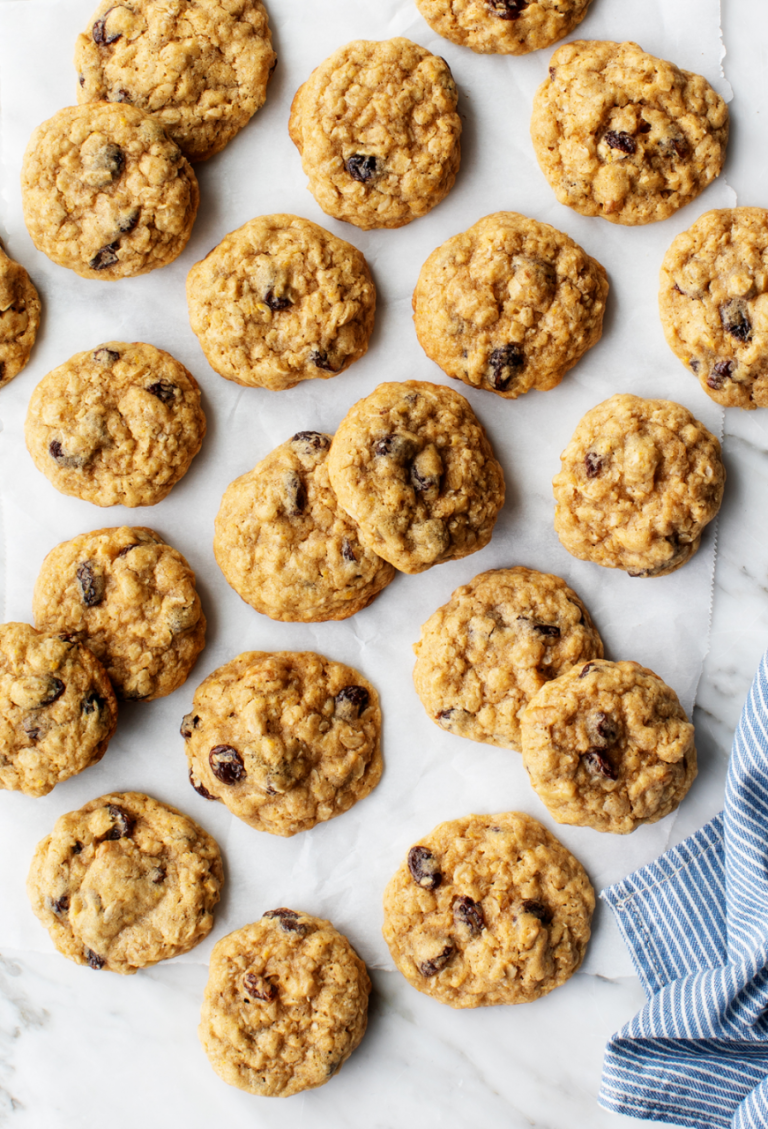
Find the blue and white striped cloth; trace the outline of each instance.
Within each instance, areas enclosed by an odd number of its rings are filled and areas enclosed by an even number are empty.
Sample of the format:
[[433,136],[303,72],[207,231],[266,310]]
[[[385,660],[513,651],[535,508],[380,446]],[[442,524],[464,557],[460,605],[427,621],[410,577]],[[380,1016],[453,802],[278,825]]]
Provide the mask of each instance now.
[[613,911],[648,997],[643,1010],[608,1042],[599,1101],[605,1108],[631,1116],[702,1129],[768,1129],[768,655],[762,659],[736,731],[728,773],[724,811],[687,840],[600,894]]

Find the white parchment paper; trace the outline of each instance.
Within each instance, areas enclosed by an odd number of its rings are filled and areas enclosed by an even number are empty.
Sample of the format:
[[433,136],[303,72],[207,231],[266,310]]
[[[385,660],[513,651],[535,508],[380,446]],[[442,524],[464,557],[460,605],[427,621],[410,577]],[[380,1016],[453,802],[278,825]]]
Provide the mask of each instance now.
[[[708,209],[736,204],[723,177],[676,217],[645,228],[626,228],[579,216],[557,203],[535,160],[528,132],[532,96],[546,76],[550,50],[519,58],[479,56],[435,36],[409,0],[273,0],[267,4],[279,63],[264,107],[222,154],[197,169],[203,198],[190,244],[175,264],[140,278],[108,283],[80,279],[35,251],[21,220],[19,170],[32,128],[75,99],[74,38],[87,24],[94,0],[14,0],[0,4],[0,233],[9,252],[27,266],[44,299],[44,321],[32,363],[0,396],[0,575],[3,620],[31,620],[31,593],[41,560],[55,544],[86,530],[123,524],[151,525],[186,556],[196,572],[209,624],[208,644],[187,684],[165,700],[121,706],[118,731],[103,761],[41,799],[0,793],[0,946],[49,951],[50,940],[30,912],[23,886],[33,848],[60,815],[107,791],[138,789],[186,810],[217,837],[226,858],[227,884],[213,935],[183,960],[205,961],[214,941],[276,905],[290,905],[333,920],[372,966],[392,967],[380,934],[382,890],[408,848],[437,823],[473,811],[523,810],[542,820],[582,861],[599,888],[656,856],[670,842],[675,816],[623,838],[555,824],[531,789],[517,754],[451,737],[429,721],[411,685],[412,651],[421,624],[457,587],[485,569],[521,564],[562,575],[585,598],[612,658],[635,659],[660,673],[691,711],[707,643],[715,542],[713,525],[694,560],[672,576],[647,581],[572,559],[553,534],[551,482],[562,450],[584,412],[617,391],[679,400],[719,435],[722,414],[665,346],[656,304],[658,266],[673,237]],[[275,623],[253,611],[227,586],[212,556],[213,521],[225,486],[298,429],[334,430],[350,406],[385,380],[422,379],[450,383],[422,352],[412,327],[410,299],[422,262],[436,246],[490,212],[517,210],[566,231],[606,266],[611,283],[604,337],[555,390],[509,401],[450,382],[467,396],[486,428],[507,476],[508,498],[490,545],[478,554],[413,577],[400,575],[372,606],[344,623],[305,625]],[[314,649],[357,667],[378,687],[383,705],[385,774],[376,792],[345,815],[289,840],[258,833],[190,789],[179,724],[202,677],[246,649]],[[290,100],[313,67],[348,39],[408,36],[448,60],[459,86],[464,127],[462,168],[450,196],[426,217],[400,230],[365,233],[324,216],[306,188],[298,154],[286,134]],[[238,387],[211,371],[189,327],[184,292],[185,274],[227,233],[256,215],[279,211],[306,216],[360,247],[369,261],[379,293],[377,322],[368,355],[341,376],[279,393]],[[23,443],[23,423],[31,391],[44,374],[74,353],[110,339],[145,340],[176,355],[201,382],[210,431],[189,473],[165,501],[147,510],[105,509],[62,496],[35,470]],[[646,50],[704,75],[726,98],[730,91],[720,72],[719,0],[594,0],[590,14],[572,38],[634,39]],[[608,976],[631,971],[622,943],[601,917],[586,968]],[[691,796],[701,802],[715,785],[700,777]]]

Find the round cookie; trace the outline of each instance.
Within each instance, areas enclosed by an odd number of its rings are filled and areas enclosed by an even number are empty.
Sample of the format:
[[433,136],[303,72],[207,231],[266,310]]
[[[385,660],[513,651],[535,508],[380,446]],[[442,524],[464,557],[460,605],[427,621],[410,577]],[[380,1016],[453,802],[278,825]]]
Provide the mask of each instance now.
[[337,50],[314,70],[293,98],[288,133],[300,152],[309,188],[323,212],[364,229],[400,227],[427,213],[447,195],[455,180],[460,161],[461,120],[456,110],[458,94],[448,63],[407,39],[399,37],[382,41],[356,40]]
[[374,322],[376,292],[365,258],[355,247],[310,221],[286,213],[257,217],[230,234],[188,273],[187,292],[190,322],[211,367],[221,375],[240,384],[278,390],[289,389],[303,380],[336,376],[365,354]]
[[637,225],[665,219],[698,196],[722,170],[728,136],[728,108],[704,78],[643,52],[637,44],[602,41],[574,41],[559,48],[550,59],[549,77],[539,88],[534,98],[531,132],[536,157],[559,202],[586,216],[601,216],[616,224]]
[[182,555],[164,542],[152,529],[121,527],[87,532],[55,547],[45,558],[34,589],[33,608],[37,629],[66,633],[87,644],[105,666],[119,699],[150,700],[170,694],[184,682],[205,642],[206,621],[195,586],[194,573]]
[[24,157],[21,180],[25,222],[35,246],[55,262],[83,277],[106,281],[139,275],[170,263],[185,249],[198,209],[199,191],[195,175],[177,145],[168,138],[156,120],[134,106],[101,102],[63,109],[34,131]]
[[27,364],[34,344],[40,321],[41,306],[38,294],[25,268],[8,256],[0,243],[0,388],[10,382]]
[[719,404],[750,409],[768,406],[768,209],[744,207],[709,211],[674,239],[664,258],[660,274],[659,308],[666,341],[681,361],[697,376],[704,391]]
[[397,968],[416,989],[455,1009],[530,1002],[563,984],[580,966],[590,935],[590,922],[595,902],[594,891],[583,868],[570,852],[536,820],[522,813],[513,812],[496,815],[474,815],[441,824],[412,848],[385,890],[383,934]]
[[209,675],[195,691],[192,710],[182,719],[181,734],[185,738],[191,786],[207,799],[222,801],[232,813],[256,829],[287,837],[341,814],[369,794],[379,781],[383,768],[380,746],[381,713],[376,689],[354,669],[311,652],[254,652],[245,652]]
[[200,404],[200,389],[189,371],[169,354],[145,343],[112,342],[76,355],[44,377],[32,393],[25,425],[25,441],[36,466],[59,491],[104,507],[119,504],[130,507],[152,505],[163,499],[186,472],[206,433],[206,420]]
[[335,433],[328,462],[331,485],[343,507],[359,527],[360,539],[373,551],[405,573],[417,573],[443,561],[458,559],[483,548],[489,541],[505,496],[504,474],[481,425],[465,398],[448,387],[408,380],[381,384],[372,394],[353,405]]
[[173,0],[159,4],[156,0],[130,0],[126,3],[101,0],[85,32],[77,37],[74,62],[79,74],[78,103],[106,101],[134,105],[153,116],[190,161],[203,161],[222,150],[265,102],[267,83],[277,61],[272,46],[266,11],[259,0]]
[[417,657],[413,673],[415,688],[430,718],[443,729],[469,739],[506,748],[520,750],[520,712],[547,682],[585,660],[603,657],[603,644],[582,601],[559,577],[519,566],[486,571],[452,593],[450,601],[438,609],[422,627],[420,640],[413,648]]
[[523,760],[532,785],[557,822],[591,827],[599,831],[627,834],[643,823],[655,823],[676,808],[688,791],[697,773],[694,731],[674,692],[656,674],[634,662],[593,661],[571,670],[545,685],[521,714]]
[[33,911],[49,931],[54,944],[63,955],[81,965],[126,974],[189,951],[207,936],[214,923],[213,913],[223,882],[223,869],[218,844],[197,823],[174,808],[135,791],[102,796],[59,818],[52,833],[38,844],[26,882]]
[[419,11],[435,32],[453,42],[479,53],[493,53],[521,55],[550,46],[572,31],[585,17],[590,0],[416,0]]
[[329,481],[327,461],[332,437],[316,432],[299,432],[260,461],[254,469],[235,480],[225,491],[215,523],[214,553],[227,581],[248,604],[273,619],[294,622],[316,622],[345,619],[366,607],[395,576],[395,568],[361,544],[356,526],[339,505]]
[[47,795],[56,784],[80,772],[101,759],[115,730],[117,719],[117,702],[106,671],[89,649],[68,636],[40,633],[27,624],[14,622],[0,625],[0,789],[17,790],[34,797]]
[[703,528],[716,516],[722,500],[725,476],[719,441],[684,407],[671,401],[643,399],[630,394],[617,394],[585,414],[561,457],[563,467],[552,482],[556,502],[555,529],[562,544],[574,557],[627,571],[630,576],[664,576],[685,564],[699,548]]
[[608,285],[605,269],[587,254],[569,236],[548,225],[512,212],[499,212],[488,216],[434,250],[422,267],[413,296],[414,321],[417,336],[425,352],[448,375],[474,387],[486,388],[512,400],[533,388],[546,391],[558,385],[567,371],[600,339]]
[[365,966],[346,938],[328,922],[284,907],[266,912],[260,920],[229,934],[217,943],[212,951],[199,1031],[201,1042],[214,1070],[227,1083],[252,1094],[284,1097],[325,1084],[359,1045],[366,1030],[368,998],[372,986]]

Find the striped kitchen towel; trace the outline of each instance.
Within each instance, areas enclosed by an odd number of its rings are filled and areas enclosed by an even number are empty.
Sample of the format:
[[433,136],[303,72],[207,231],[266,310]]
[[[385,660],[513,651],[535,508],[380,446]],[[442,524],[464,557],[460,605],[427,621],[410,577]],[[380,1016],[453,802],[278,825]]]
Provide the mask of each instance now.
[[606,1050],[599,1102],[607,1109],[640,1118],[704,1129],[768,1129],[768,655],[762,659],[736,731],[727,779],[724,811],[681,844],[600,894],[611,906],[646,993],[648,1001],[642,1011],[611,1039]]

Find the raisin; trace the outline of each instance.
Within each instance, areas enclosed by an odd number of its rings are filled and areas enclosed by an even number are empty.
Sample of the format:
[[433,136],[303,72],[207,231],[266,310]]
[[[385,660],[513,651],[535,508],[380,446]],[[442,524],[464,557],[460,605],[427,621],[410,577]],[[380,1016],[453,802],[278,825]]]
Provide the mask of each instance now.
[[441,885],[443,877],[439,869],[438,863],[431,851],[420,845],[410,848],[407,858],[407,864],[412,877],[416,884],[426,889],[436,889]]
[[335,697],[335,715],[345,721],[356,721],[368,706],[370,698],[369,692],[363,686],[351,685],[343,688]]
[[87,607],[97,606],[104,599],[105,589],[104,577],[97,571],[93,561],[86,561],[79,565],[76,571],[76,577],[80,591],[83,604]]
[[277,918],[283,931],[296,933],[300,935],[305,935],[309,930],[309,926],[299,921],[299,914],[287,908],[281,907],[277,909],[265,912],[262,917],[273,919]]
[[307,502],[306,490],[299,476],[296,472],[291,471],[286,474],[284,481],[283,493],[284,507],[286,514],[290,517],[299,516],[305,509]]
[[264,296],[264,301],[272,311],[279,311],[290,307],[294,304],[291,299],[287,297],[279,296],[275,295],[271,287]]
[[490,13],[503,20],[517,20],[530,2],[530,0],[486,0]]
[[418,965],[419,972],[426,977],[430,977],[435,975],[446,967],[454,955],[456,950],[453,944],[450,941],[437,956]]
[[602,711],[596,711],[588,720],[587,728],[591,739],[594,745],[603,747],[615,743],[620,735],[620,727],[616,720],[609,715]]
[[582,669],[579,675],[579,678],[583,678],[595,669],[595,663],[588,662]]
[[698,373],[700,366],[700,362],[696,359],[692,357],[689,361],[689,366],[694,373]]
[[616,780],[618,776],[617,772],[610,763],[598,750],[590,749],[587,753],[583,754],[582,758],[589,773],[593,776],[600,776],[606,779],[612,780]]
[[52,703],[58,699],[65,691],[65,685],[62,680],[54,676],[50,676],[43,680],[42,692],[38,704],[35,709]]
[[78,74],[78,80],[81,87],[84,87],[85,83],[85,76],[82,74]]
[[553,914],[551,910],[541,902],[533,900],[524,900],[522,903],[522,909],[524,913],[529,914],[535,917],[545,925],[549,925],[553,918]]
[[349,539],[345,537],[342,541],[342,555],[344,559],[349,562],[357,563],[357,558],[353,550]]
[[334,374],[336,371],[330,362],[327,353],[323,350],[314,349],[309,356],[309,361],[320,369]]
[[726,360],[716,362],[706,382],[708,386],[714,390],[720,390],[732,374],[734,367],[734,361]]
[[671,142],[671,146],[674,150],[676,154],[680,159],[684,159],[689,155],[690,149],[687,140],[684,138],[674,138]]
[[330,439],[324,434],[312,431],[301,431],[292,436],[291,442],[300,442],[306,445],[309,449],[318,451],[327,449],[330,445]]
[[172,402],[175,398],[177,387],[175,384],[165,380],[161,380],[147,386],[146,390],[165,404]]
[[506,391],[512,383],[526,362],[522,348],[516,344],[509,344],[503,347],[493,350],[489,359],[489,372],[487,376],[488,382],[495,391]]
[[108,45],[116,41],[122,37],[122,33],[118,32],[110,36],[106,29],[106,21],[110,14],[115,8],[110,8],[101,19],[94,23],[92,31],[92,36],[95,43],[100,46]]
[[127,234],[135,228],[138,222],[140,215],[140,208],[133,208],[118,217],[116,225],[119,232],[123,234]]
[[106,960],[88,948],[85,948],[85,955],[88,965],[95,970],[99,970],[103,968]]
[[555,625],[551,625],[534,623],[534,629],[540,634],[546,637],[558,638],[562,635],[559,627]]
[[128,553],[137,548],[139,543],[132,543],[121,548],[116,556],[119,558],[125,557]]
[[115,241],[100,249],[88,264],[91,270],[102,270],[118,262],[118,256],[116,252],[119,246],[119,241]]
[[246,993],[253,999],[258,999],[264,1001],[269,1001],[274,999],[277,994],[277,987],[267,979],[254,973],[250,972],[244,975],[243,980],[243,986]]
[[652,125],[644,119],[641,118],[636,128],[636,132],[640,134],[646,134],[651,131]]
[[154,875],[152,879],[153,884],[160,884],[164,882],[167,875],[166,867],[161,864],[155,868]]
[[186,740],[190,739],[194,730],[199,726],[200,718],[193,711],[183,717],[180,728],[181,736]]
[[209,763],[214,776],[224,784],[231,786],[240,780],[245,778],[246,774],[242,758],[238,751],[229,745],[217,745],[210,750],[209,757]]
[[587,478],[595,478],[601,473],[604,463],[603,457],[596,453],[592,452],[588,452],[584,457],[584,461]]
[[481,905],[468,896],[458,896],[453,903],[453,916],[457,925],[466,927],[472,937],[478,936],[485,928],[484,916]]
[[172,608],[168,615],[168,626],[173,634],[180,634],[190,629],[199,621],[200,615],[200,610],[197,604],[193,603],[188,605],[179,605]]
[[109,805],[108,808],[109,815],[113,822],[113,826],[104,837],[105,840],[114,841],[126,837],[131,837],[135,826],[135,819],[128,814],[125,810],[117,805]]
[[119,352],[103,346],[93,352],[93,360],[99,364],[111,366],[118,361],[120,356]]
[[60,915],[67,912],[69,905],[69,898],[67,895],[63,895],[59,898],[51,901],[51,907],[54,913]]
[[608,130],[604,136],[604,140],[609,147],[630,155],[636,153],[636,143],[632,136],[624,131],[618,131]]
[[104,708],[105,702],[103,698],[91,689],[83,698],[81,702],[81,712],[85,714],[90,714],[94,712],[99,712]]
[[745,343],[751,341],[752,327],[747,312],[747,303],[742,299],[732,299],[721,306],[719,310],[721,321],[724,329],[737,340]]
[[556,72],[556,68],[550,65],[549,69],[549,73],[550,81],[554,81]]
[[394,434],[389,434],[376,441],[373,447],[373,452],[376,457],[387,457],[399,462],[404,463],[411,460],[416,451],[416,445],[410,437]]
[[195,791],[204,798],[211,801],[215,801],[217,798],[209,792],[201,782],[196,780],[191,769],[189,771],[189,781]]
[[73,846],[72,851],[73,855],[78,855],[82,852],[83,848],[83,844],[79,841],[76,840]]
[[354,180],[364,183],[370,180],[377,173],[377,165],[375,156],[355,154],[347,158],[346,165],[347,170]]
[[119,88],[108,100],[115,103],[130,104],[132,100],[131,94],[123,88]]
[[25,717],[22,722],[22,726],[26,735],[28,736],[31,741],[35,742],[39,739],[42,730],[36,717]]

